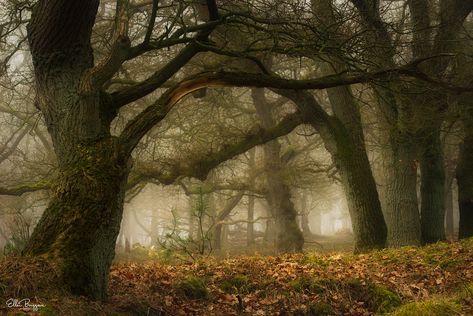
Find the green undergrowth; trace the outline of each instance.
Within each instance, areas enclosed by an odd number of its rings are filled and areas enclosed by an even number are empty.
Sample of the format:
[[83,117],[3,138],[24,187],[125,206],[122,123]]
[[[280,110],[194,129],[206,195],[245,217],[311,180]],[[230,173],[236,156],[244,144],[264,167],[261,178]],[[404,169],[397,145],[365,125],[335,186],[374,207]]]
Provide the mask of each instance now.
[[209,295],[208,291],[206,287],[206,282],[203,278],[192,276],[188,276],[183,279],[179,280],[175,285],[176,291],[189,299],[199,299],[203,300],[207,299]]
[[289,285],[299,292],[312,293],[322,295],[328,295],[332,292],[342,293],[342,295],[354,303],[358,302],[362,302],[371,310],[381,313],[389,312],[401,305],[401,299],[398,294],[387,288],[386,286],[378,284],[368,283],[355,279],[338,280],[331,278],[300,277],[290,282]]
[[409,303],[404,305],[397,309],[389,315],[396,316],[446,316],[461,315],[461,309],[460,305],[450,300],[441,298],[424,301],[416,302]]
[[247,293],[251,292],[254,288],[254,287],[251,283],[248,276],[243,274],[236,274],[238,275],[231,276],[227,279],[224,279],[221,284],[221,288],[225,293],[236,294],[243,293]]

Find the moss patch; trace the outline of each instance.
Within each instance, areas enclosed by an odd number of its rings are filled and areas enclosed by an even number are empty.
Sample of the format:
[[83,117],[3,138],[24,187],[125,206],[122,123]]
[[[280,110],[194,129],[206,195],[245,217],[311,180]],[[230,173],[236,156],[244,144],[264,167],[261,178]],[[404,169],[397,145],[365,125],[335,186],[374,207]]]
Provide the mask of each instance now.
[[199,299],[203,300],[208,298],[208,291],[205,282],[202,278],[191,276],[183,279],[176,283],[175,286],[177,292],[181,294],[190,299]]
[[238,274],[229,278],[222,281],[221,288],[222,290],[227,293],[246,293],[250,291],[251,284],[250,283],[248,275]]
[[335,315],[331,306],[325,303],[321,302],[316,302],[309,305],[307,313],[308,316],[326,316]]
[[389,315],[396,316],[447,316],[460,315],[461,309],[459,305],[451,301],[443,299],[438,299],[436,300],[431,300],[419,302],[413,302],[402,306],[397,309]]
[[376,307],[376,311],[379,313],[384,313],[389,312],[400,306],[402,304],[401,299],[398,295],[390,290],[386,287],[382,285],[373,285],[370,290],[371,297],[372,301]]

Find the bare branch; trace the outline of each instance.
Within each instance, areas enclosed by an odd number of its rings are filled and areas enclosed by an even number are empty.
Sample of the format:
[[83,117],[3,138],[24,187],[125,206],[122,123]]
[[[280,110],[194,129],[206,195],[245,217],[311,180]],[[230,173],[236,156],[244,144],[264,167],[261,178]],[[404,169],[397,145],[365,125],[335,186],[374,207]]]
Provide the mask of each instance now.
[[36,183],[26,184],[24,184],[9,188],[4,187],[0,187],[0,195],[20,196],[26,193],[34,192],[42,190],[47,190],[51,189],[52,185],[49,181],[45,181],[43,180]]
[[114,76],[126,59],[131,45],[130,39],[128,37],[128,10],[129,0],[117,0],[117,14],[112,46],[108,56],[99,64],[85,72],[81,81],[81,92],[88,92],[97,89],[101,89],[104,84]]
[[141,46],[146,47],[147,47],[150,41],[153,31],[156,19],[158,7],[159,0],[153,0],[153,2],[151,14],[145,37],[141,45]]
[[162,171],[158,171],[147,173],[149,177],[156,179],[163,184],[171,184],[182,177],[193,177],[204,180],[210,171],[222,163],[237,156],[258,145],[261,145],[276,138],[286,135],[303,123],[302,119],[298,113],[294,113],[288,115],[275,126],[270,129],[263,129],[258,126],[253,127],[250,133],[243,137],[242,140],[231,144],[224,145],[220,151],[211,153],[209,155],[191,160],[177,162],[170,170]]
[[298,80],[287,79],[268,74],[251,73],[241,72],[207,72],[196,75],[191,78],[184,80],[173,88],[168,90],[152,105],[147,108],[128,124],[120,136],[123,145],[122,149],[124,154],[130,153],[138,143],[143,136],[154,126],[166,117],[169,112],[177,102],[187,95],[202,88],[231,86],[238,87],[267,87],[275,89],[292,90],[325,89],[345,85],[370,82],[376,79],[383,79],[392,75],[403,75],[420,79],[447,89],[458,92],[469,92],[473,91],[473,86],[461,87],[437,80],[425,74],[418,69],[419,64],[433,57],[430,57],[414,61],[401,67],[388,69],[374,72],[356,73],[345,72],[321,77],[316,79]]

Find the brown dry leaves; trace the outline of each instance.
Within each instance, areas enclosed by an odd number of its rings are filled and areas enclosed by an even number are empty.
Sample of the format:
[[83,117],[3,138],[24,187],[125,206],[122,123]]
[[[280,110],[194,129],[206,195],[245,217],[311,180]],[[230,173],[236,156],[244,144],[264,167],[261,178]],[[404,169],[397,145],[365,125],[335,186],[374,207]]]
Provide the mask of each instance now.
[[[54,269],[43,260],[12,258],[0,262],[0,286],[4,295],[34,295],[40,302],[52,308],[60,315],[83,315],[85,310],[92,315],[194,315],[306,315],[309,310],[319,312],[328,311],[336,315],[374,315],[378,307],[369,295],[369,289],[380,285],[399,295],[403,303],[427,299],[437,296],[451,296],[467,284],[473,285],[473,238],[459,243],[441,243],[421,248],[410,247],[394,250],[385,250],[368,254],[356,255],[343,254],[321,255],[314,253],[278,256],[245,256],[218,260],[213,258],[191,264],[164,264],[157,262],[116,264],[111,269],[109,283],[109,300],[102,304],[91,302],[83,298],[67,296],[46,288],[47,283],[54,288]],[[465,299],[465,316],[473,311],[473,298]],[[189,291],[197,291],[193,295],[200,298],[189,298]],[[187,287],[182,287],[183,280],[187,280]]]
[[[403,302],[427,299],[435,295],[453,293],[462,285],[473,281],[473,239],[460,243],[442,243],[423,248],[408,247],[396,250],[386,250],[369,254],[355,255],[321,255],[313,254],[257,257],[257,256],[232,258],[218,261],[214,259],[193,264],[165,265],[157,263],[133,264],[122,264],[114,266],[110,278],[110,292],[113,305],[125,311],[133,307],[127,305],[130,300],[172,315],[279,315],[299,313],[304,314],[313,303],[325,303],[331,306],[332,312],[338,315],[370,315],[376,312],[363,293],[368,284],[381,284],[399,295]],[[188,299],[176,290],[175,283],[189,276],[194,276],[204,281],[209,294],[207,299]]]

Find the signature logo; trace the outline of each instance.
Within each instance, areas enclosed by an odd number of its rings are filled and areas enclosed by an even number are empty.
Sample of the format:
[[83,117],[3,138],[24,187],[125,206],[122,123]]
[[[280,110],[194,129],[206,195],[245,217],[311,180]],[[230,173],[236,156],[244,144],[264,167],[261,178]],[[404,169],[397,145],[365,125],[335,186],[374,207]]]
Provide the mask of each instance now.
[[29,298],[18,299],[14,298],[11,298],[6,301],[7,308],[26,308],[30,309],[35,312],[39,310],[39,308],[44,307],[44,305],[42,304],[33,304]]

